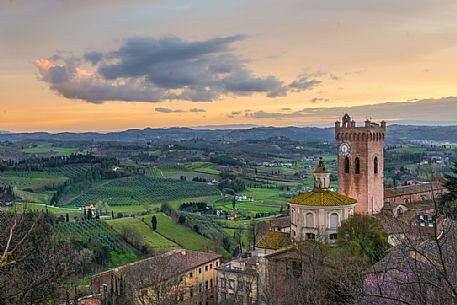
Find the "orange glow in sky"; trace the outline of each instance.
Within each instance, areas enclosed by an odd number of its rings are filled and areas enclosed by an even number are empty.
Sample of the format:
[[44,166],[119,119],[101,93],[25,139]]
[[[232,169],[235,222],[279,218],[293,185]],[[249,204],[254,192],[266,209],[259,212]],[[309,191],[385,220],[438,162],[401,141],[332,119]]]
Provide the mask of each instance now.
[[[87,1],[81,2],[50,0],[40,2],[24,0],[0,3],[0,130],[21,131],[96,131],[122,130],[130,128],[248,124],[279,126],[331,125],[341,107],[355,107],[359,117],[371,116],[399,122],[457,123],[457,60],[457,1],[441,0],[436,3],[428,0],[380,1],[349,0],[215,1]],[[132,59],[121,55],[137,55],[124,50],[138,42],[125,42],[132,38],[149,38],[161,47],[155,54],[145,50],[146,58],[134,58],[145,65],[128,65]],[[178,48],[179,52],[193,52],[181,66],[170,59],[172,52],[158,52],[167,48]],[[368,105],[388,103],[415,103],[416,107],[402,108],[387,104],[385,113]],[[294,85],[302,75],[317,82],[309,87]],[[219,57],[222,70],[213,73],[210,79],[203,72],[213,68]],[[119,100],[90,100],[94,96],[113,96]],[[443,102],[443,97],[447,106],[434,107],[421,103]],[[194,98],[196,94],[213,96],[206,102]],[[177,37],[176,41],[163,43],[162,37]],[[222,63],[226,60],[232,72],[223,71]],[[66,68],[72,79],[56,68]],[[219,40],[234,36],[224,45]],[[147,100],[149,95],[153,101],[136,101],[137,97]],[[316,109],[315,115],[308,115],[309,108]],[[85,58],[93,51],[94,59]],[[102,60],[94,57],[103,54]]]

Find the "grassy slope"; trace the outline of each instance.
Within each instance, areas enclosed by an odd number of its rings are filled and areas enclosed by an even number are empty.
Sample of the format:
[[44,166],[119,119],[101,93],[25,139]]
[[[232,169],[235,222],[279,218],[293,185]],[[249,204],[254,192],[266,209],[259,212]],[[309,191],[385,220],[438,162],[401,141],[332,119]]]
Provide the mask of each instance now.
[[[158,221],[157,232],[169,239],[173,241],[184,248],[190,250],[201,250],[207,244],[208,240],[204,237],[198,234],[187,227],[182,225],[178,224],[168,216],[162,213],[155,214]],[[146,215],[145,219],[147,223],[151,223],[152,215]]]
[[143,237],[145,245],[159,252],[163,252],[178,248],[178,246],[173,242],[164,237],[158,233],[152,230],[150,226],[150,218],[148,224],[142,222],[141,218],[136,218],[126,217],[112,220],[108,220],[107,223],[114,228],[117,232],[122,233],[123,226],[126,226],[134,231],[138,233]]
[[86,242],[90,240],[94,240],[107,247],[111,255],[111,265],[112,267],[121,265],[138,260],[142,257],[133,247],[124,241],[120,235],[103,221],[99,220],[82,220],[84,221],[72,222],[66,222],[59,225],[59,233],[61,238],[66,239],[71,236],[76,239]]
[[149,246],[158,251],[171,249],[181,247],[190,250],[202,250],[208,242],[206,238],[198,234],[185,226],[178,224],[168,216],[162,213],[156,213],[155,215],[158,220],[157,230],[153,231],[150,226],[152,217],[152,215],[148,215],[144,216],[145,223],[142,222],[142,217],[135,217],[137,218],[128,217],[106,221],[117,231],[122,233],[122,227],[127,226],[142,235],[147,246]]

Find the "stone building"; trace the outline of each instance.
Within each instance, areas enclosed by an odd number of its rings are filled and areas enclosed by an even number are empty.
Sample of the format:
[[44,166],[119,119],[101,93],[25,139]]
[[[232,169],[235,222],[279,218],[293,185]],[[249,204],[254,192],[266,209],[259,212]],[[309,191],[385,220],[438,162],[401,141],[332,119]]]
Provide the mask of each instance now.
[[100,295],[102,300],[114,302],[120,299],[129,304],[147,304],[200,305],[216,305],[216,268],[220,266],[220,255],[212,253],[190,251],[181,249],[168,252],[158,256],[152,257],[95,275],[92,279],[92,289],[95,294]]
[[384,203],[390,205],[411,204],[424,202],[439,198],[440,195],[447,192],[447,189],[439,182],[429,182],[425,183],[422,183],[411,185],[397,187],[393,188],[385,189],[384,194]]
[[357,204],[355,208],[357,213],[361,213],[376,214],[380,212],[384,203],[384,155],[383,150],[386,131],[386,123],[383,121],[379,124],[366,120],[364,126],[360,127],[356,126],[356,122],[347,114],[342,117],[342,122],[335,122],[335,135],[338,148],[338,155],[337,159],[338,169],[338,193],[357,199]]
[[259,235],[263,235],[268,231],[273,231],[290,233],[290,217],[288,214],[287,216],[283,216],[266,220],[259,223],[258,223],[257,227],[257,231]]
[[291,239],[294,241],[317,240],[324,242],[334,242],[337,238],[336,232],[342,221],[346,219],[353,214],[357,201],[354,199],[330,190],[330,174],[322,158],[321,158],[318,166],[314,172],[314,189],[310,192],[300,194],[290,199],[289,203],[291,223]]
[[218,305],[227,301],[231,301],[235,304],[250,305],[254,305],[261,304],[260,299],[261,292],[260,290],[263,286],[261,283],[265,270],[263,270],[265,266],[264,258],[259,257],[250,257],[246,258],[241,258],[222,265],[218,268],[216,268],[217,274]]

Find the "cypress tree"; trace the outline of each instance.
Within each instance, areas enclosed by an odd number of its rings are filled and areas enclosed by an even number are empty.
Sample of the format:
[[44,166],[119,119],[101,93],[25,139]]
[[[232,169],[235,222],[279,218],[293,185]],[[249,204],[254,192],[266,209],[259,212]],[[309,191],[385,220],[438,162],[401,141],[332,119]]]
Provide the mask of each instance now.
[[157,218],[154,214],[151,220],[152,229],[155,231],[157,228]]

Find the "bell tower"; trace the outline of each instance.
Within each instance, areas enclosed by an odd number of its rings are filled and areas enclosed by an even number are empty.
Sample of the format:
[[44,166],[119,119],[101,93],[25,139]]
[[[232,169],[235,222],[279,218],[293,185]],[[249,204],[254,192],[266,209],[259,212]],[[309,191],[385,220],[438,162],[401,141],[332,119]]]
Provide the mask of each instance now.
[[384,201],[384,175],[383,171],[384,165],[384,140],[386,132],[386,122],[383,121],[379,124],[366,120],[364,126],[357,127],[355,122],[347,113],[342,117],[342,122],[339,121],[335,122],[335,134],[338,152],[337,162],[338,174],[338,192],[346,196],[357,199],[357,204],[354,210],[358,213],[373,214],[379,213],[383,207]]

